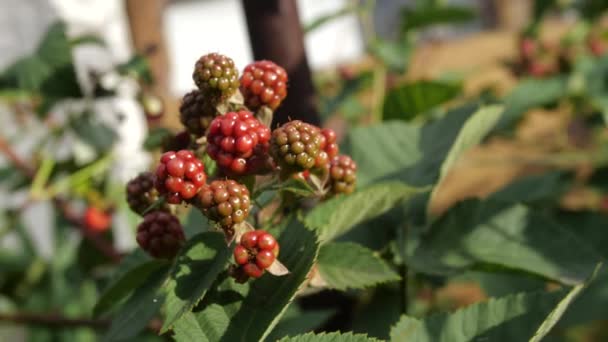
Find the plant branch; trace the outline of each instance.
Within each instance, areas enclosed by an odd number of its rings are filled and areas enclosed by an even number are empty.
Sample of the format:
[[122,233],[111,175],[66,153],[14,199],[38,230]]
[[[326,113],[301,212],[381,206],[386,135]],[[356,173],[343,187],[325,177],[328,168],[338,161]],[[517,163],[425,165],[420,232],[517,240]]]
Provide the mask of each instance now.
[[[97,249],[113,262],[118,263],[121,259],[121,254],[114,249],[113,245],[109,243],[98,235],[88,230],[81,217],[66,201],[56,196],[52,196],[52,202],[56,209],[60,211],[65,218],[79,229],[83,237],[89,241]],[[29,165],[16,154],[4,138],[0,135],[0,150],[13,164],[17,168],[25,174],[30,180],[34,180],[36,174]],[[102,163],[104,166],[108,159],[104,158]],[[98,170],[96,166],[93,170],[94,171]],[[77,173],[81,176],[83,174]]]

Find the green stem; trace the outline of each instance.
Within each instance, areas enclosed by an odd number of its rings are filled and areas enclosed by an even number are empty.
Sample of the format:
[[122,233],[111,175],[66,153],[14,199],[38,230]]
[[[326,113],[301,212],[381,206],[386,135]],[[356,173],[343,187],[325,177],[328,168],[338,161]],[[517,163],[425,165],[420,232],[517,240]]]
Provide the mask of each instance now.
[[383,117],[383,103],[386,91],[386,84],[387,70],[386,65],[379,63],[374,70],[374,75],[372,97],[371,103],[372,107],[372,118],[374,122],[381,122]]
[[76,186],[88,180],[93,177],[106,171],[112,162],[112,155],[109,154],[72,174],[71,176],[64,178],[56,182],[49,187],[46,192],[46,196],[53,197],[60,193],[67,192],[70,187]]
[[46,157],[42,162],[41,166],[38,169],[33,179],[32,184],[30,191],[31,198],[38,198],[43,197],[44,188],[51,174],[55,164],[54,159]]

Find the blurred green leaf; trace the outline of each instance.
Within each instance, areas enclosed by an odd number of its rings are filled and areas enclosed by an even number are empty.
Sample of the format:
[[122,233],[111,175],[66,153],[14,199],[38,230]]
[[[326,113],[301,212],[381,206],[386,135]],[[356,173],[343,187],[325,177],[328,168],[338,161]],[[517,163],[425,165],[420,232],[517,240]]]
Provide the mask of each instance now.
[[521,204],[513,204],[489,200],[484,201],[474,200],[467,200],[450,209],[444,216],[431,225],[428,232],[421,240],[409,260],[409,264],[420,272],[446,274],[485,264],[494,265],[531,272],[570,285],[580,284],[592,274],[596,265],[602,258],[591,245],[587,244],[561,225]]
[[492,194],[492,198],[497,200],[509,202],[533,203],[538,202],[555,202],[564,193],[570,188],[571,183],[569,179],[571,178],[567,172],[561,171],[552,171],[542,174],[523,177],[508,184],[503,188]]
[[422,6],[424,7],[410,8],[403,8],[401,15],[401,33],[405,34],[412,30],[425,28],[433,25],[442,24],[460,24],[469,22],[477,16],[475,12],[471,7],[457,6]]
[[290,271],[288,275],[277,277],[267,274],[256,280],[243,284],[238,284],[230,277],[219,278],[210,292],[206,295],[193,312],[198,326],[194,323],[190,314],[185,315],[183,319],[177,321],[174,326],[175,336],[195,336],[199,339],[203,334],[208,341],[264,340],[270,333],[305,280],[314,263],[318,249],[318,244],[316,236],[313,232],[307,229],[298,220],[293,220],[282,235],[279,241],[281,248],[279,259]]
[[109,150],[113,145],[117,137],[117,135],[112,128],[96,119],[94,115],[89,112],[85,112],[72,120],[69,125],[79,138],[94,148],[99,152],[103,152]]
[[206,232],[193,237],[182,250],[172,269],[170,278],[163,288],[166,294],[165,307],[165,319],[160,333],[165,333],[175,322],[188,312],[201,300],[220,272],[224,269],[232,253],[232,249],[228,247],[223,234],[216,232]]
[[369,52],[377,58],[392,71],[400,73],[404,73],[407,69],[407,66],[414,49],[413,45],[409,39],[405,38],[394,42],[380,38],[376,38],[369,46]]
[[320,250],[317,262],[317,267],[322,279],[327,283],[327,287],[340,290],[353,289],[360,289],[382,283],[399,280],[400,276],[393,270],[389,266],[386,262],[376,255],[370,250],[355,243],[343,242],[341,243],[328,243],[322,246]]
[[145,84],[150,84],[154,82],[150,67],[149,63],[146,57],[141,55],[134,55],[131,59],[124,63],[117,66],[117,70],[120,74],[136,78],[142,80]]
[[156,127],[151,130],[145,140],[143,144],[144,148],[148,151],[152,151],[161,147],[166,140],[173,137],[173,133],[168,129],[164,127]]
[[448,83],[436,81],[429,81],[423,80],[403,85],[390,91],[387,95],[384,101],[383,114],[383,120],[391,120],[395,119],[402,120],[410,120],[448,101],[453,99],[461,93],[461,86],[457,84]]
[[357,7],[355,6],[347,6],[337,10],[331,13],[320,16],[304,26],[304,33],[309,33],[314,30],[329,22],[333,20],[352,13],[356,11]]

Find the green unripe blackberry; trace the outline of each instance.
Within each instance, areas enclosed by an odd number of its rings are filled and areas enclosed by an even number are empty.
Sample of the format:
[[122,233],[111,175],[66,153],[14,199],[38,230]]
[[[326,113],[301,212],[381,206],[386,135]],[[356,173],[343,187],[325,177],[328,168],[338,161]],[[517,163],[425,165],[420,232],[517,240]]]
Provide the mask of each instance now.
[[194,81],[203,94],[207,97],[219,100],[225,99],[231,96],[239,87],[239,81],[238,72],[232,59],[226,56],[216,53],[210,53],[199,58],[195,65],[193,76]]
[[273,131],[271,141],[271,153],[276,162],[284,169],[288,171],[298,172],[314,168],[316,165],[316,158],[322,150],[321,145],[322,145],[323,137],[319,128],[315,126],[298,120],[294,120],[286,123]]
[[338,155],[331,160],[329,168],[329,177],[332,194],[349,194],[354,192],[356,183],[356,175],[357,167],[355,162],[347,155]]

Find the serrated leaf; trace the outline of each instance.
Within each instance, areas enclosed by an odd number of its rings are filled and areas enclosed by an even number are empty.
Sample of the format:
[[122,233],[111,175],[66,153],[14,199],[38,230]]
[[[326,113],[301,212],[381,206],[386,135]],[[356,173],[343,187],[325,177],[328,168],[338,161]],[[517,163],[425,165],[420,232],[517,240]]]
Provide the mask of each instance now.
[[461,85],[435,81],[430,81],[422,80],[400,86],[388,92],[383,105],[383,120],[391,120],[395,119],[402,120],[410,120],[423,113],[434,108],[459,95],[461,91]]
[[459,204],[430,226],[428,234],[422,238],[409,260],[411,266],[422,272],[446,274],[485,264],[499,265],[511,269],[518,269],[533,273],[571,285],[579,284],[592,274],[596,265],[602,258],[591,245],[580,239],[568,230],[549,218],[537,213],[524,205],[507,203],[491,200],[469,200]]
[[104,337],[104,341],[127,341],[134,337],[144,329],[148,323],[157,313],[164,301],[164,294],[159,287],[166,281],[169,266],[165,266],[155,272],[146,279],[143,286],[136,289],[113,319],[109,330]]
[[389,266],[386,262],[377,256],[370,250],[356,243],[344,242],[339,243],[328,243],[322,246],[320,250],[317,262],[318,271],[323,279],[328,285],[328,287],[340,290],[353,289],[359,289],[386,282],[399,280],[400,276],[393,270]]
[[104,290],[93,310],[94,315],[97,316],[106,312],[115,304],[124,298],[133,291],[133,289],[143,284],[150,275],[162,267],[167,266],[166,262],[151,259],[143,250],[139,249],[125,257],[117,269],[110,282]]
[[323,203],[315,207],[305,218],[305,222],[307,226],[318,231],[320,241],[327,241],[345,233],[355,225],[380,215],[388,211],[399,203],[425,191],[424,189],[411,187],[402,183],[394,182],[389,182],[385,183],[381,183],[347,196],[341,196]]
[[223,234],[216,232],[204,232],[191,239],[177,258],[168,281],[163,287],[166,297],[165,301],[166,305],[165,319],[160,333],[166,332],[179,319],[193,308],[203,297],[220,272],[224,270],[231,254],[231,249],[226,246]]
[[[297,291],[303,284],[316,258],[318,247],[316,235],[297,220],[293,220],[279,239],[281,250],[279,258],[289,269],[291,273],[282,277],[277,277],[267,274],[256,280],[243,284],[238,284],[230,277],[221,278],[213,285],[212,289],[193,312],[200,327],[209,341],[218,341],[263,340],[278,322],[289,304],[293,299]],[[178,334],[182,334],[181,329],[193,329],[188,324],[182,324],[180,319],[174,326],[174,331]]]
[[313,333],[309,333],[292,337],[286,337],[278,341],[281,342],[379,342],[380,340],[373,338],[369,337],[364,334],[354,334],[351,332],[346,333],[334,332],[329,333],[323,333],[317,334]]
[[198,322],[195,316],[192,312],[187,312],[182,316],[180,320],[175,323],[174,333],[173,337],[175,341],[190,341],[205,342],[209,341]]
[[479,144],[482,140],[494,127],[503,113],[504,107],[500,105],[494,105],[483,107],[476,111],[464,124],[441,166],[440,171],[439,179],[431,194],[431,198],[428,203],[433,202],[433,198],[436,194],[437,189],[439,189],[442,181],[459,158],[469,149]]
[[[405,316],[391,329],[391,341],[426,342],[449,342],[487,341],[498,342],[525,341],[531,338],[539,327],[543,324],[544,320],[561,301],[571,295],[565,290],[550,292],[521,293],[498,298],[493,298],[488,301],[474,304],[451,314],[447,313],[437,314],[421,320]],[[569,293],[577,293],[581,290],[577,286]]]

